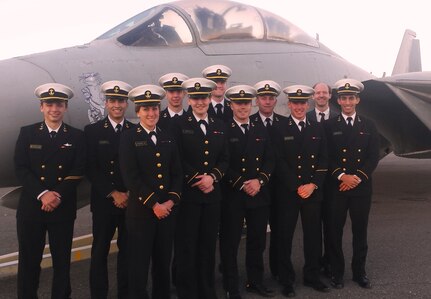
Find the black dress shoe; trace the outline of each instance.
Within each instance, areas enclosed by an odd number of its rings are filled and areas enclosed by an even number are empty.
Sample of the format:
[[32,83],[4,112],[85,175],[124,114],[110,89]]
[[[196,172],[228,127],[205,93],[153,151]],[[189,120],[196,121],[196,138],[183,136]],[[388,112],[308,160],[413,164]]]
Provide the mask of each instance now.
[[354,282],[358,283],[359,286],[366,289],[371,289],[371,284],[367,276],[365,275],[361,275],[363,276],[354,276],[353,279]]
[[312,281],[308,280],[304,280],[304,285],[312,288],[317,291],[326,293],[330,291],[329,287],[321,281],[319,280]]
[[285,285],[282,291],[282,295],[286,297],[291,298],[296,296],[296,294],[292,285],[287,285],[286,287]]
[[269,289],[265,286],[262,284],[252,284],[248,283],[246,286],[246,290],[249,292],[255,293],[261,296],[266,297],[273,297],[275,296],[275,292],[273,290]]
[[239,293],[236,293],[226,292],[226,298],[229,299],[241,299],[241,297]]
[[332,287],[336,289],[340,289],[344,288],[344,282],[342,278],[336,277],[332,277],[330,282]]

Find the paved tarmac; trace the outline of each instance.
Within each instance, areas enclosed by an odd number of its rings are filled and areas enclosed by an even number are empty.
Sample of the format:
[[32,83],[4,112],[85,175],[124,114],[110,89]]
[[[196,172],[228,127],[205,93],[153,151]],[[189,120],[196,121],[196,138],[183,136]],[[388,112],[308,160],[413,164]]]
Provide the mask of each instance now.
[[[351,244],[350,223],[345,228],[344,248],[346,257],[345,289],[340,290],[331,289],[330,293],[322,294],[302,285],[302,232],[299,223],[295,236],[293,252],[293,260],[297,276],[296,290],[297,298],[431,298],[431,160],[412,160],[389,155],[381,161],[374,175],[374,195],[369,224],[369,251],[367,265],[367,271],[373,286],[372,290],[364,290],[351,281],[351,273],[349,268],[351,254]],[[15,211],[0,206],[0,255],[17,251],[15,223]],[[88,284],[89,262],[83,261],[72,264],[71,269],[73,298],[89,298],[89,288]],[[79,210],[75,228],[76,237],[91,232],[91,215],[88,207]],[[0,278],[0,298],[16,298],[16,275]],[[52,270],[47,269],[42,271],[40,282],[40,298],[49,298]],[[109,259],[111,288],[109,298],[115,298],[116,287],[115,282],[115,253]],[[265,283],[278,292],[276,298],[282,298],[281,288],[265,269]],[[245,285],[244,252],[245,242],[241,242],[240,256],[239,260],[240,266],[241,284]],[[221,280],[221,275],[217,273],[216,278],[217,289],[219,298],[224,298]],[[243,286],[241,290],[243,298],[262,298],[256,295],[249,295]],[[328,282],[327,278],[322,280]]]

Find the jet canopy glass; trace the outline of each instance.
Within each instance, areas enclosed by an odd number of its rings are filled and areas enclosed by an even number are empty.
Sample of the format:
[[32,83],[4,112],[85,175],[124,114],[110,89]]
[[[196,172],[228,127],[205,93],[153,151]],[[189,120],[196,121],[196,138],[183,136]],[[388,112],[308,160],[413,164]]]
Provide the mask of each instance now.
[[[104,39],[116,36],[119,42],[128,46],[144,46],[148,47],[167,46],[179,46],[193,43],[193,34],[188,24],[192,22],[197,31],[197,39],[205,43],[210,42],[244,40],[268,40],[304,44],[318,48],[318,42],[298,27],[284,19],[272,13],[247,5],[229,1],[179,1],[166,5],[161,5],[143,12],[112,29],[97,39]],[[190,16],[191,20],[186,17]]]

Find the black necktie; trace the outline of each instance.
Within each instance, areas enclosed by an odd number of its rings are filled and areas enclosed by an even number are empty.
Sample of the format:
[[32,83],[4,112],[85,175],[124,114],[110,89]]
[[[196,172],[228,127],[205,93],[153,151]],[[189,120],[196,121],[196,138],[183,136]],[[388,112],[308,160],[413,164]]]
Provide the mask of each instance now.
[[217,117],[221,118],[223,116],[223,112],[222,111],[223,105],[219,103],[215,105],[216,109],[216,113]]
[[302,133],[305,127],[305,122],[303,121],[301,121],[297,124],[299,124],[300,130]]
[[204,120],[199,120],[198,123],[204,134],[205,136],[207,132],[207,127],[208,125],[206,121]]
[[52,131],[48,134],[50,134],[50,138],[53,139],[56,137],[57,133],[56,131]]
[[319,122],[323,122],[325,119],[325,114],[323,112],[319,112],[320,118]]
[[172,117],[174,118],[178,118],[179,116],[180,115],[176,114]]
[[149,136],[152,141],[154,144],[155,146],[157,143],[157,136],[156,132],[152,131],[150,133],[149,131]]
[[347,124],[349,127],[353,127],[353,126],[352,122],[353,118],[349,116],[348,118],[347,116]]
[[270,118],[266,118],[265,120],[266,124],[266,127],[269,128],[272,126],[271,121],[271,119]]
[[118,133],[120,133],[122,129],[122,125],[118,123],[115,128],[115,132]]
[[248,124],[241,124],[241,126],[244,130],[244,134],[247,135],[248,131]]

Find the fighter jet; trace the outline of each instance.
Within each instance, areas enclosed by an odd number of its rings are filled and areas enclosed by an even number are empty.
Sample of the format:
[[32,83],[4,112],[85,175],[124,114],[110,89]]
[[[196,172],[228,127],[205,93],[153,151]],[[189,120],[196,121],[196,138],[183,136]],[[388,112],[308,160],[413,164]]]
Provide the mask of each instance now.
[[[41,120],[41,116],[37,108],[38,102],[33,95],[34,87],[47,82],[59,82],[72,87],[76,97],[71,101],[65,121],[75,127],[82,128],[105,117],[103,97],[100,92],[100,85],[107,80],[121,80],[136,86],[145,83],[156,83],[161,75],[171,72],[181,72],[192,77],[200,76],[202,69],[209,65],[220,64],[228,65],[233,71],[228,85],[251,84],[267,78],[276,81],[282,86],[297,84],[313,84],[320,81],[332,84],[341,78],[353,78],[363,81],[366,90],[361,97],[360,113],[374,120],[382,136],[382,156],[392,151],[397,155],[418,158],[431,158],[431,72],[420,72],[420,57],[418,43],[412,32],[408,31],[401,48],[394,77],[377,78],[366,71],[350,63],[290,22],[270,12],[247,5],[230,1],[197,0],[193,1],[178,1],[153,7],[125,21],[87,44],[0,61],[0,82],[3,101],[8,101],[9,105],[0,111],[1,133],[3,144],[0,148],[0,187],[18,186],[18,182],[13,174],[13,156],[14,144],[21,126]],[[20,191],[18,187],[3,196],[2,205],[15,206]],[[289,114],[285,100],[279,99],[276,111],[282,114]],[[135,117],[131,108],[127,117]],[[419,72],[399,74],[415,70]],[[34,97],[34,108],[30,103]]]

